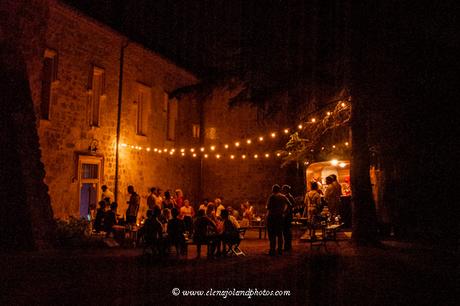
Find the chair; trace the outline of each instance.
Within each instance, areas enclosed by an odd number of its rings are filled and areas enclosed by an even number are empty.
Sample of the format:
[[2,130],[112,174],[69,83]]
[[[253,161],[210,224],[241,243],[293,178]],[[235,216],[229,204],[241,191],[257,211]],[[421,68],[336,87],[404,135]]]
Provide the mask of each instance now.
[[241,241],[244,239],[245,231],[246,233],[246,228],[239,228],[238,231],[238,238],[224,240],[223,243],[225,243],[229,248],[227,254],[238,256],[246,256],[246,254],[241,250],[240,245]]

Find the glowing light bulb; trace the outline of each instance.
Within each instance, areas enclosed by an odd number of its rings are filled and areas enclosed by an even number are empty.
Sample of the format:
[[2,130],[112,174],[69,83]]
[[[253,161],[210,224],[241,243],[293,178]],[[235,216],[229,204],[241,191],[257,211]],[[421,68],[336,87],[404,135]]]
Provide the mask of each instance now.
[[266,158],[269,158],[269,154],[267,152],[265,155]]
[[140,145],[138,149],[141,150],[142,150],[142,147]]
[[327,114],[329,117],[331,114],[331,112],[328,111]]
[[247,144],[251,144],[252,140],[251,142],[251,139],[249,139],[245,142],[247,142]]
[[291,151],[290,153],[289,151],[288,155],[292,155]]
[[242,155],[241,157],[242,159],[246,159],[246,155]]
[[208,154],[204,154],[204,157],[207,158],[208,158]]
[[172,155],[174,154],[174,151],[170,151],[169,154]]
[[321,149],[322,150],[326,149],[325,148],[324,145]]
[[313,123],[317,122],[316,121],[316,118],[312,118],[311,121]]
[[261,136],[257,139],[260,141],[263,141],[264,138]]
[[240,146],[240,143],[239,142],[235,142],[235,146],[238,147]]
[[220,157],[220,154],[217,154],[216,157],[218,159],[220,159],[221,155]]
[[163,152],[167,152],[168,151],[166,147],[163,151]]
[[281,153],[280,153],[275,154],[279,157],[280,155],[281,157]]
[[334,149],[337,147],[334,145],[331,147]]
[[123,143],[120,145],[123,147],[127,147],[127,144]]
[[149,147],[146,149],[149,153],[151,150],[151,148]]
[[258,157],[258,155],[256,154],[254,154],[254,158],[257,159]]
[[275,138],[276,137],[276,133],[274,132],[272,132],[271,135],[272,138]]
[[204,152],[205,148],[203,147],[201,147],[200,150],[202,152]]
[[284,133],[287,134],[289,133],[289,129],[284,129]]
[[185,156],[185,152],[182,152],[181,155],[184,156]]
[[154,148],[154,152],[157,152],[159,150],[156,148]]
[[131,144],[131,148],[134,149],[134,146],[132,145]]
[[302,123],[301,125],[300,123],[298,126],[298,129],[302,129],[303,127]]
[[172,150],[171,148],[171,152],[175,152],[175,151],[174,147]]
[[192,156],[195,157],[198,155],[195,153],[194,152]]
[[350,144],[347,142],[345,142],[345,145],[348,146]]
[[336,166],[338,165],[338,160],[334,159],[332,160],[331,161],[331,165]]
[[190,152],[194,152],[195,150],[196,149],[192,148],[191,147]]
[[342,162],[338,165],[342,168],[346,167],[346,164],[343,162]]
[[211,146],[210,149],[212,151],[216,150],[215,149],[215,146]]
[[230,155],[230,159],[234,159],[236,157],[234,155]]
[[343,101],[341,104],[342,107],[345,107],[346,105]]
[[179,151],[181,152],[185,152],[185,149],[183,148]]
[[229,147],[228,143],[227,145],[226,143],[224,146],[225,149],[228,149]]

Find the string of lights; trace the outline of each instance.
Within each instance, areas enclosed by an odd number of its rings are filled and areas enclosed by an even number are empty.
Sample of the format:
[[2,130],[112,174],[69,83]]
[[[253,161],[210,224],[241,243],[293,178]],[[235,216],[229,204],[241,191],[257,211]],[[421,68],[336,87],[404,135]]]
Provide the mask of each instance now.
[[[187,147],[175,148],[143,147],[139,145],[126,143],[121,143],[119,147],[136,151],[142,151],[165,155],[177,156],[182,157],[189,156],[193,158],[197,157],[222,159],[227,158],[231,160],[240,159],[240,160],[251,159],[267,159],[271,157],[275,157],[280,158],[289,153],[272,152],[242,153],[244,150],[256,148],[256,146],[270,140],[276,139],[278,137],[287,136],[297,131],[302,132],[310,124],[317,124],[323,120],[327,120],[334,112],[326,111],[322,119],[317,116],[310,115],[320,113],[320,109],[310,113],[308,121],[298,124],[296,128],[286,128],[279,130],[273,130],[267,134],[245,139],[239,139],[223,144],[212,144],[207,146],[197,147]],[[341,101],[334,108],[345,109],[349,107],[348,103]],[[333,144],[330,149],[336,149],[340,144]],[[345,147],[349,146],[349,142],[342,142]],[[233,150],[238,150],[241,152],[233,152]],[[323,146],[321,150],[326,149]]]

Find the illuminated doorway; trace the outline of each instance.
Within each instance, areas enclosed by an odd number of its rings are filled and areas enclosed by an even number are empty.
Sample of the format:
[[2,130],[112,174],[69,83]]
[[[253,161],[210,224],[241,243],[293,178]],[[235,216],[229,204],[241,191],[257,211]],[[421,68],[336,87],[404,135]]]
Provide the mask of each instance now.
[[100,195],[102,159],[101,157],[87,156],[80,156],[79,159],[79,213],[80,217],[89,220],[91,219],[91,209],[95,209]]

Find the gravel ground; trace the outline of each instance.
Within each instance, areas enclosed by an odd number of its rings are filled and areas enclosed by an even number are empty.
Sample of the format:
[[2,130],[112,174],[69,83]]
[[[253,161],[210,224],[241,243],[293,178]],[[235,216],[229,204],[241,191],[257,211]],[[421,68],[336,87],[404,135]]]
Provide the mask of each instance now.
[[[339,243],[328,242],[327,249],[296,241],[292,252],[274,257],[267,256],[268,240],[258,240],[256,233],[249,233],[241,246],[248,256],[235,258],[195,259],[195,247],[191,247],[187,258],[180,259],[146,260],[139,249],[109,249],[66,251],[59,250],[43,252],[0,255],[3,265],[0,275],[0,305],[34,305],[41,304],[79,305],[83,304],[116,305],[208,305],[230,304],[283,305],[458,305],[458,261],[456,252],[443,252],[434,248],[388,241],[380,248],[354,248],[347,239],[340,239]],[[290,296],[233,296],[237,294],[250,293],[250,289],[259,291],[267,290],[280,291],[289,290]],[[202,290],[205,296],[184,296],[187,290]],[[208,295],[217,294],[215,290],[228,290],[233,294],[226,297]],[[181,289],[179,296],[173,296],[173,288]]]

